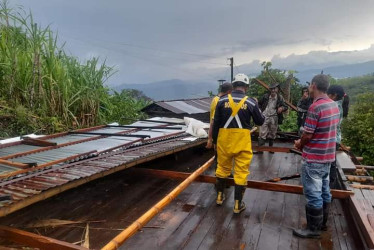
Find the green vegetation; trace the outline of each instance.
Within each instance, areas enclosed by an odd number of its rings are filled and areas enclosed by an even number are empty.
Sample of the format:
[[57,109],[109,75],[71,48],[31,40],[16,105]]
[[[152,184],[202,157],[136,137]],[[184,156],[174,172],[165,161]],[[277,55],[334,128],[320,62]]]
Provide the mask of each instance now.
[[355,96],[356,102],[352,107],[349,114],[347,119],[343,120],[342,130],[343,134],[343,141],[345,145],[351,146],[352,150],[356,156],[363,156],[364,159],[363,164],[370,165],[374,165],[374,99],[374,92],[367,92],[369,93],[362,94]]
[[22,9],[11,10],[5,1],[0,4],[0,133],[0,137],[7,137],[31,132],[50,133],[75,128],[91,126],[107,122],[117,121],[124,118],[130,119],[139,117],[138,110],[147,103],[147,98],[139,98],[130,91],[126,90],[119,94],[110,95],[109,90],[103,85],[113,73],[113,68],[109,67],[105,63],[100,63],[98,58],[93,58],[85,62],[81,62],[76,58],[65,53],[60,43],[49,27],[43,28],[35,23],[31,14],[25,14]]
[[350,96],[350,100],[353,104],[354,103],[358,100],[360,94],[364,93],[373,92],[374,92],[374,73],[372,74],[365,75],[363,76],[346,78],[342,79],[335,79],[331,78],[330,82],[332,83],[330,84],[337,84],[342,85],[346,93]]

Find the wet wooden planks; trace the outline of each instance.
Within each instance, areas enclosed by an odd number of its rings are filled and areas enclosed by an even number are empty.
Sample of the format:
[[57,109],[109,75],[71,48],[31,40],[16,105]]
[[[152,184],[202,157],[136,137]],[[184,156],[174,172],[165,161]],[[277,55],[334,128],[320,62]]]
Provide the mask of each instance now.
[[[174,226],[175,230],[165,232],[169,237],[165,236],[161,239],[154,235],[163,235],[158,231],[146,230],[136,235],[123,245],[123,249],[133,249],[141,247],[156,249],[361,249],[362,247],[359,241],[355,241],[339,200],[333,201],[332,212],[329,222],[330,228],[328,232],[324,233],[324,237],[320,240],[300,239],[292,235],[292,228],[305,226],[306,222],[305,215],[305,200],[303,196],[297,195],[247,189],[244,200],[248,208],[240,215],[232,214],[233,188],[227,189],[227,202],[221,207],[215,205],[215,197],[209,191],[207,184],[199,184],[201,188],[200,197],[198,202],[202,207],[194,206],[188,215],[183,214],[183,218],[179,218],[180,226]],[[278,176],[293,174],[300,171],[300,157],[292,154],[279,153],[273,154],[265,153],[261,155],[255,155],[252,165],[250,179],[263,180]],[[161,224],[170,225],[170,221],[177,218],[167,218],[163,220],[163,211],[157,219],[152,220]],[[181,216],[173,206],[181,206],[182,204],[173,203],[166,213],[176,210],[175,217]],[[290,184],[301,184],[299,179],[285,181]],[[195,188],[191,187],[190,192]]]
[[[330,223],[330,230],[322,240],[314,240],[300,239],[292,235],[292,228],[305,225],[304,197],[299,195],[247,189],[244,198],[248,209],[236,216],[232,213],[233,197],[233,187],[227,189],[227,200],[221,208],[215,204],[215,193],[213,185],[202,183],[194,183],[148,224],[149,228],[145,228],[126,242],[121,249],[362,249],[358,241],[355,241],[339,201],[334,201]],[[38,219],[54,218],[59,219],[93,221],[106,221],[101,223],[90,223],[90,246],[97,249],[103,246],[118,233],[118,229],[124,228],[141,215],[180,182],[176,181],[139,176],[130,169],[93,182],[17,212],[1,219],[0,224],[11,225],[24,229],[25,225]],[[250,179],[263,180],[296,173],[300,165],[300,156],[283,153],[271,154],[267,152],[261,155],[255,155],[252,162]],[[193,171],[192,167],[196,167],[211,157],[211,153],[198,154],[192,150],[181,153],[176,158],[172,156],[141,166],[180,171]],[[69,227],[41,228],[37,230],[43,235],[69,242],[76,242],[82,239],[85,224]],[[285,181],[290,184],[300,184],[299,179]],[[34,229],[26,229],[35,233]],[[215,171],[210,169],[210,175]]]

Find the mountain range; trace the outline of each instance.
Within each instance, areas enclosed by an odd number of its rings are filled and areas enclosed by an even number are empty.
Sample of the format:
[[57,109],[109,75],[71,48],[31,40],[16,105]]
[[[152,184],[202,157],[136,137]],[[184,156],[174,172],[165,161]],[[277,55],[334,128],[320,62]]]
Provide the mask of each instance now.
[[[177,79],[169,79],[171,80],[160,81],[143,84],[122,84],[113,88],[114,90],[119,91],[123,89],[136,89],[142,91],[147,96],[156,101],[163,100],[183,99],[204,97],[209,96],[209,91],[216,93],[218,88],[218,82],[188,81]],[[299,79],[301,84],[311,80],[314,75],[321,73],[322,69],[324,74],[328,74],[337,79],[358,76],[369,74],[374,72],[374,60],[361,63],[350,64],[335,66],[331,66],[323,68],[315,68],[298,70],[298,66],[293,69],[299,71],[295,76]],[[255,73],[251,72],[251,75],[258,75],[260,72]]]

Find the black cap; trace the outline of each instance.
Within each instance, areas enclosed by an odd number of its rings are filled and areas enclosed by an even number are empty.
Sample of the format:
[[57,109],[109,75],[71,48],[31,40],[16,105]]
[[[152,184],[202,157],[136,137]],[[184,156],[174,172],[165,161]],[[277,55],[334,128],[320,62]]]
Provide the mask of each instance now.
[[272,89],[278,87],[279,87],[279,83],[274,83],[272,84],[271,84],[269,88]]

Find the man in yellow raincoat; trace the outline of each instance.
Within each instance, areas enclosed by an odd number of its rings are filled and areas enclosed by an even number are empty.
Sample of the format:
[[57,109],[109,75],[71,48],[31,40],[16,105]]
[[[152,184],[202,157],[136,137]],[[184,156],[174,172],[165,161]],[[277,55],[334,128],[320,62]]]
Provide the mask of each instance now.
[[226,179],[231,173],[232,167],[234,171],[235,191],[234,197],[235,201],[233,209],[234,213],[240,213],[245,209],[245,205],[242,199],[246,188],[247,178],[249,174],[249,166],[253,157],[250,131],[251,127],[250,122],[252,118],[256,125],[262,125],[265,119],[260,110],[256,100],[253,98],[249,98],[245,94],[249,87],[249,78],[244,74],[237,74],[232,81],[233,89],[232,93],[221,97],[217,105],[214,118],[213,129],[213,143],[217,144],[218,164],[216,172],[217,182],[216,184],[217,194],[216,204],[221,205],[225,199],[224,191],[226,183]]

